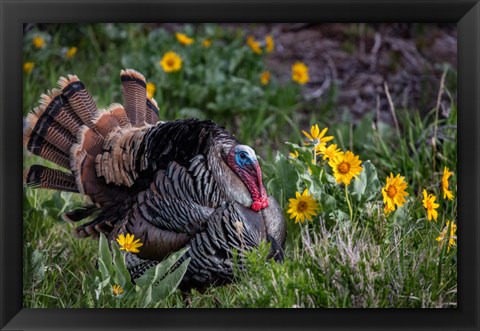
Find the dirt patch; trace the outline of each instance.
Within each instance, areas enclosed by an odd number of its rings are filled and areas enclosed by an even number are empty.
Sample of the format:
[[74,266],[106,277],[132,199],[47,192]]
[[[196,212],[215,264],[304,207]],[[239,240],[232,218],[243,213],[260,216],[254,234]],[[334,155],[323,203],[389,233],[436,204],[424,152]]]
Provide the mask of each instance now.
[[[303,90],[306,98],[314,104],[325,102],[336,88],[336,103],[339,109],[345,108],[351,111],[357,119],[367,112],[378,110],[379,116],[386,121],[390,121],[390,108],[385,90],[387,86],[396,109],[406,108],[426,112],[435,107],[441,76],[446,66],[457,69],[457,32],[455,24],[318,24],[299,23],[295,24],[247,24],[225,25],[230,28],[243,28],[260,39],[269,33],[274,36],[276,49],[268,58],[267,64],[280,80],[290,80],[290,66],[295,61],[303,61],[309,66],[311,81]],[[455,97],[456,82],[454,81],[448,86]]]

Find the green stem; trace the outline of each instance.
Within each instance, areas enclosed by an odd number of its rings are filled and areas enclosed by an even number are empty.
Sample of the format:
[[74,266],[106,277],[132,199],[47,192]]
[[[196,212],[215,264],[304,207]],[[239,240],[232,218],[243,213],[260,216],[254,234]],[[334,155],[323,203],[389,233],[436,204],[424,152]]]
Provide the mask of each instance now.
[[349,208],[350,218],[353,222],[353,213],[352,208],[349,197],[348,190],[348,185],[345,185],[345,194],[347,203]]

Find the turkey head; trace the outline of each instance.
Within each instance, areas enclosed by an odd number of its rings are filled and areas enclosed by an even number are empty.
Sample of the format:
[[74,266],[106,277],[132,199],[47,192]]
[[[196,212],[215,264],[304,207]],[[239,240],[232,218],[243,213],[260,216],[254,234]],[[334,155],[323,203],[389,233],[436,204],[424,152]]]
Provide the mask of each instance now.
[[262,173],[255,152],[249,146],[243,145],[235,145],[229,152],[227,158],[227,163],[231,170],[238,176],[248,189],[252,202],[249,207],[256,212],[268,207],[268,199],[267,194],[262,182]]

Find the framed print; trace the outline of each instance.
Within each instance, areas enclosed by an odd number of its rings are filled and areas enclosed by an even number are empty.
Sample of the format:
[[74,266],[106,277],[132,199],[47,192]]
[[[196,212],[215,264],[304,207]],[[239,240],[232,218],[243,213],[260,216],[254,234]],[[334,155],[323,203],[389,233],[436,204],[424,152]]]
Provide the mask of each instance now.
[[2,141],[1,158],[1,328],[7,330],[52,329],[358,329],[381,328],[412,329],[478,329],[479,247],[478,196],[480,56],[480,6],[477,1],[302,2],[272,1],[257,2],[187,1],[112,2],[2,1],[1,104]]

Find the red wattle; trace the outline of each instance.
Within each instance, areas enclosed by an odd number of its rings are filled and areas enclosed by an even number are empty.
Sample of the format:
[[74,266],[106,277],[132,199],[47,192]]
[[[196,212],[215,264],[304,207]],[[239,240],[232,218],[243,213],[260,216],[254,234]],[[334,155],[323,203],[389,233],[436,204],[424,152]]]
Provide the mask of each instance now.
[[255,211],[258,211],[262,209],[262,202],[260,201],[257,201],[253,202],[250,208]]
[[261,199],[263,200],[258,200],[254,201],[250,207],[252,210],[257,211],[267,208],[269,204],[268,203],[268,199]]

